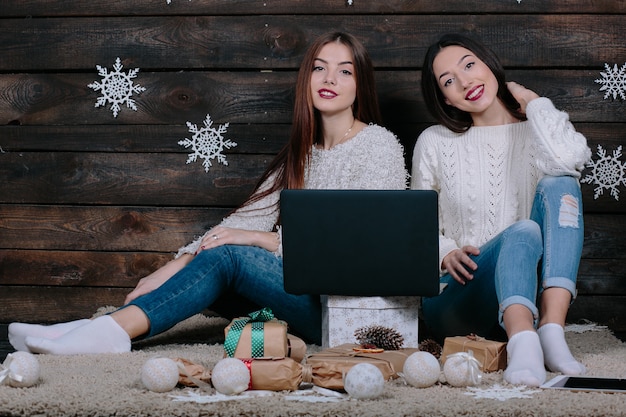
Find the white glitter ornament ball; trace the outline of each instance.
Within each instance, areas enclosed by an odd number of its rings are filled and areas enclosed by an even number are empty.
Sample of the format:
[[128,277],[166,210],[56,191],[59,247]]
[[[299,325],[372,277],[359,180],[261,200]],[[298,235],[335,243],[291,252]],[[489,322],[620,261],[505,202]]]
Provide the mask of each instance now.
[[480,382],[482,375],[477,362],[472,355],[463,352],[448,356],[443,368],[443,372],[446,380],[449,385],[456,387],[472,386],[476,385]]
[[151,391],[160,393],[170,391],[176,387],[179,379],[179,371],[177,363],[173,359],[159,357],[148,359],[143,366],[141,372],[141,380],[144,386]]
[[351,367],[345,376],[344,381],[344,390],[352,397],[358,399],[370,399],[378,397],[383,392],[385,380],[382,373],[379,368],[369,363],[360,363]]
[[8,379],[7,381],[10,386],[15,387],[29,387],[34,385],[39,381],[40,375],[40,365],[36,356],[28,352],[22,351],[19,351],[8,354],[3,364],[4,367],[9,370]]
[[434,385],[439,379],[441,368],[440,364],[436,357],[430,353],[425,351],[419,351],[410,355],[406,360],[403,366],[403,375],[405,380],[412,386],[420,388],[425,388]]
[[218,361],[211,373],[211,382],[215,389],[220,393],[226,395],[233,395],[238,394],[247,390],[250,383],[250,372],[244,362],[236,358],[225,358]]

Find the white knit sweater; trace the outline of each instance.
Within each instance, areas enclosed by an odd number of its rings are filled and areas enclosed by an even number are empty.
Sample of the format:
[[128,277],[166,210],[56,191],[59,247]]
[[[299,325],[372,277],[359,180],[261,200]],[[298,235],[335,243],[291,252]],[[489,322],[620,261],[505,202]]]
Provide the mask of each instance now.
[[[404,159],[404,149],[394,134],[382,127],[375,125],[368,125],[353,138],[328,150],[313,148],[310,162],[305,171],[304,187],[309,189],[406,189],[408,176]],[[227,227],[249,230],[268,231],[277,230],[279,190],[250,205],[239,209],[224,219],[220,224]],[[204,235],[188,245],[179,249],[177,257],[185,253],[195,254]],[[282,244],[276,254],[282,254]]]
[[471,127],[468,131],[458,134],[440,125],[433,126],[425,130],[418,139],[413,153],[411,189],[433,189],[439,192],[439,225],[440,233],[439,246],[440,266],[444,257],[453,250],[468,244],[479,247],[517,220],[529,218],[537,182],[545,175],[569,175],[577,178],[591,156],[585,137],[576,131],[570,122],[567,114],[556,109],[548,98],[538,98],[528,103],[526,111],[528,120],[520,123],[497,126]]

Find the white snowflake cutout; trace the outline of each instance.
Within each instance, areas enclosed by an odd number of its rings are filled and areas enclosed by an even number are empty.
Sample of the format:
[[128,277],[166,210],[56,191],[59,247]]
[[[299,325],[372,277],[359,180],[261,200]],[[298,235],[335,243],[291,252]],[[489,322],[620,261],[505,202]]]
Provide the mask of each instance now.
[[583,320],[583,323],[567,324],[564,328],[564,332],[580,333],[578,334],[583,333],[591,331],[600,331],[608,329],[608,326],[600,325],[596,323],[587,320]]
[[614,64],[613,70],[606,62],[605,65],[606,72],[600,72],[603,78],[601,79],[596,79],[595,82],[602,85],[599,91],[605,91],[604,100],[611,96],[616,100],[618,95],[620,96],[622,100],[626,100],[626,63],[618,70],[617,64]]
[[217,161],[224,165],[228,165],[226,158],[222,151],[237,146],[237,143],[224,138],[223,135],[227,130],[229,123],[222,124],[217,128],[213,128],[213,121],[208,113],[204,122],[204,127],[198,129],[197,125],[190,122],[186,123],[193,138],[179,141],[178,144],[187,148],[191,148],[193,152],[189,154],[189,159],[185,162],[188,164],[196,161],[198,157],[204,159],[203,165],[207,173],[212,165],[211,160],[217,158]]
[[473,396],[477,399],[481,398],[484,399],[493,399],[503,401],[514,398],[533,398],[531,395],[542,391],[538,390],[531,390],[524,386],[520,386],[504,387],[499,384],[494,384],[494,385],[486,389],[474,387],[468,387],[468,391],[464,394]]
[[249,400],[253,398],[276,396],[278,395],[276,392],[267,390],[259,390],[245,391],[236,395],[228,395],[217,392],[211,395],[198,391],[188,390],[190,391],[184,391],[179,395],[171,394],[170,396],[174,402],[190,402],[202,404],[215,403],[229,401]]
[[129,70],[128,73],[121,72],[123,66],[118,56],[114,65],[114,71],[109,72],[107,68],[96,65],[99,74],[102,78],[101,82],[93,82],[87,86],[96,91],[101,90],[102,96],[97,99],[95,107],[99,107],[111,103],[111,110],[116,118],[121,109],[120,105],[125,103],[130,108],[137,111],[135,101],[131,98],[134,92],[138,94],[146,90],[144,87],[133,83],[132,79],[136,78],[139,68]]
[[581,180],[581,183],[586,183],[595,185],[594,192],[594,199],[597,199],[606,189],[610,190],[610,195],[619,201],[619,191],[618,187],[621,185],[626,185],[626,164],[620,161],[622,146],[620,145],[614,150],[612,155],[608,155],[605,149],[599,144],[597,152],[598,159],[594,161],[593,158],[586,163],[586,167],[591,168],[591,173]]

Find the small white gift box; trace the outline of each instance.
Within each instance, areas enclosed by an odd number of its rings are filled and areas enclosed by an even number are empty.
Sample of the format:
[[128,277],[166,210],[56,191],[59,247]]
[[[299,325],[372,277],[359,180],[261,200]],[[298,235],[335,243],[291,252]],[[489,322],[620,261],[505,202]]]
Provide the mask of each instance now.
[[322,347],[326,348],[348,343],[358,343],[354,335],[355,331],[360,328],[374,325],[392,328],[403,336],[404,340],[403,347],[418,347],[418,314],[420,297],[414,296],[379,297],[333,296],[322,295],[321,299],[322,305]]

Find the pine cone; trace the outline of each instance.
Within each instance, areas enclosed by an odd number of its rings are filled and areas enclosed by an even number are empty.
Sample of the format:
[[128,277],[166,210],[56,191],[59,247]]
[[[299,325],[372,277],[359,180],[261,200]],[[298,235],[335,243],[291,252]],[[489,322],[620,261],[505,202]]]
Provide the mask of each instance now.
[[354,334],[359,344],[364,345],[373,345],[379,348],[387,350],[397,350],[402,347],[404,340],[403,336],[394,329],[376,325],[363,327],[356,330]]
[[420,343],[418,347],[420,351],[425,351],[432,354],[433,355],[438,359],[440,358],[442,351],[442,347],[435,341],[431,339],[425,339]]

